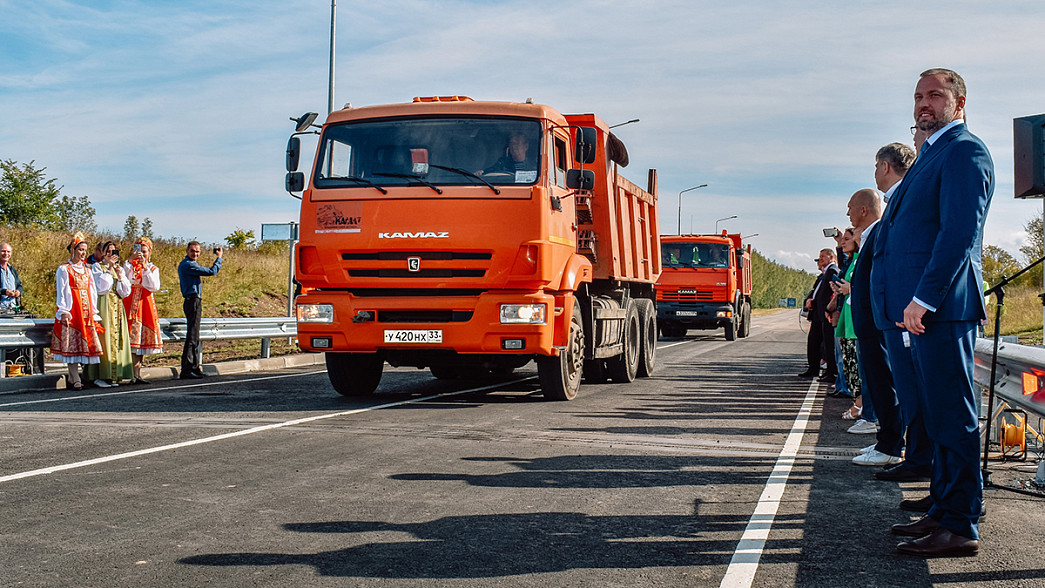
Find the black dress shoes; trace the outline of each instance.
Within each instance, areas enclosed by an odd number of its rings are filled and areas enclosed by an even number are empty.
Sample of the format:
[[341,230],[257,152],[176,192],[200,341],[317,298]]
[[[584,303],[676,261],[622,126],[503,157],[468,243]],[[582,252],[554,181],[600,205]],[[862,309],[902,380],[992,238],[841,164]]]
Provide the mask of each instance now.
[[875,473],[875,478],[879,480],[901,482],[930,481],[931,477],[931,473],[929,467],[910,466],[905,462],[891,468],[882,470]]
[[204,376],[200,373],[193,371],[185,371],[180,375],[180,379],[202,379]]
[[931,496],[928,495],[918,500],[902,500],[899,505],[899,509],[910,512],[919,512],[924,513],[928,511],[932,505],[932,501]]
[[818,382],[825,383],[833,383],[837,378],[837,374],[828,373],[816,379]]
[[901,543],[897,545],[897,550],[903,553],[925,557],[961,557],[978,555],[978,540],[971,539],[957,535],[939,526],[928,535],[911,541]]
[[906,524],[896,524],[891,527],[891,532],[897,535],[913,537],[923,537],[930,534],[941,527],[938,521],[927,515],[912,523]]
[[796,375],[801,378],[813,378],[818,376],[819,372],[811,370],[807,370],[799,374]]

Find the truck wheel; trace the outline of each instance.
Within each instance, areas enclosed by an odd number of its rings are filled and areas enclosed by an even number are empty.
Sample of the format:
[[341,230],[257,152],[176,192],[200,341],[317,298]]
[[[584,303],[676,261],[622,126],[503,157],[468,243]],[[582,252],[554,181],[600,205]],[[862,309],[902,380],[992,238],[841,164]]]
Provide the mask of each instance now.
[[549,400],[572,400],[576,396],[582,378],[584,358],[584,346],[585,338],[584,329],[579,314],[579,309],[575,308],[571,322],[566,348],[557,356],[537,356],[538,375],[544,397]]
[[739,336],[745,339],[750,334],[751,312],[751,307],[749,302],[744,302],[741,325]]
[[637,374],[640,361],[641,341],[643,334],[638,311],[635,304],[632,300],[628,305],[623,334],[623,348],[621,354],[607,360],[610,376],[613,381],[621,383],[633,382]]
[[377,388],[381,378],[384,362],[382,358],[376,354],[338,353],[327,352],[325,359],[329,380],[336,391],[343,396],[364,396],[373,394]]
[[642,299],[637,302],[643,335],[641,339],[641,359],[638,368],[638,377],[651,377],[655,367],[657,335],[656,312],[652,300]]
[[734,312],[730,323],[724,327],[724,333],[726,341],[732,341],[736,340],[740,326],[740,319],[737,312]]
[[454,379],[458,378],[460,374],[455,366],[439,365],[429,366],[429,370],[434,377],[438,379]]

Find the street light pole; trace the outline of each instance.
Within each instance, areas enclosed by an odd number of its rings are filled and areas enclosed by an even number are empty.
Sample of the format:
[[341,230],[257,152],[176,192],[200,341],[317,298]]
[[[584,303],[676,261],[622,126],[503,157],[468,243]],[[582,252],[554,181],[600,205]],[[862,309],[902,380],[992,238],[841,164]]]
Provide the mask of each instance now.
[[683,193],[705,187],[707,187],[707,184],[701,184],[703,185],[696,186],[683,190],[679,193],[678,202],[678,221],[677,234],[681,235],[681,197]]
[[715,229],[715,234],[718,234],[718,223],[722,221],[739,218],[736,214],[731,216],[719,219],[716,220]]
[[336,0],[331,0],[331,14],[330,37],[329,71],[328,94],[328,115],[333,112],[334,104],[334,90],[335,36],[336,6]]

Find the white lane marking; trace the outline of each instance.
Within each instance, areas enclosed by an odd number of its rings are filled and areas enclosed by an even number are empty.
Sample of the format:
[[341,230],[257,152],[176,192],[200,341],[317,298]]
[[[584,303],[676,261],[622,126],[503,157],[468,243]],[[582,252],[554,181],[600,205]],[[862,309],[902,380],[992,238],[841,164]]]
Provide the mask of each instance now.
[[43,475],[156,453],[238,437],[291,426],[317,421],[421,402],[429,400],[491,389],[536,378],[532,376],[487,386],[452,392],[438,394],[364,408],[319,415],[266,425],[229,433],[146,449],[34,470],[0,477],[0,483]]
[[746,588],[752,585],[766,541],[774,521],[807,426],[819,385],[814,379],[810,386],[804,401],[751,517],[719,587],[738,588]]
[[[124,395],[138,393],[166,391],[164,390],[186,389],[192,387],[204,387],[229,384],[229,380],[203,383],[197,383],[193,386],[182,385],[178,386],[150,387],[137,387],[120,391],[73,396],[6,403],[0,404],[0,408],[67,401]],[[236,383],[252,382],[325,373],[326,369],[321,371],[276,375],[236,380]]]

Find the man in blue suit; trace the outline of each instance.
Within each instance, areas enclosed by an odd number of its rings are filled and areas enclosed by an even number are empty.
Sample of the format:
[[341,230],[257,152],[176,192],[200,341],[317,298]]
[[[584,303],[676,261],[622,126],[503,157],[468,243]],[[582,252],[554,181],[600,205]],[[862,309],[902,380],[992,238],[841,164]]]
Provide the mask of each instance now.
[[871,274],[872,308],[877,326],[886,332],[887,346],[899,339],[910,350],[918,398],[927,433],[934,443],[930,490],[932,506],[926,516],[912,524],[893,526],[894,533],[915,538],[898,545],[898,551],[923,556],[969,556],[978,553],[978,520],[982,505],[982,480],[979,462],[978,410],[981,393],[973,381],[973,354],[976,326],[986,315],[982,293],[981,251],[983,226],[994,188],[994,166],[985,144],[969,132],[964,122],[966,95],[964,80],[952,70],[932,69],[922,72],[914,93],[916,126],[929,134],[918,158],[897,189],[881,221],[874,244]]

